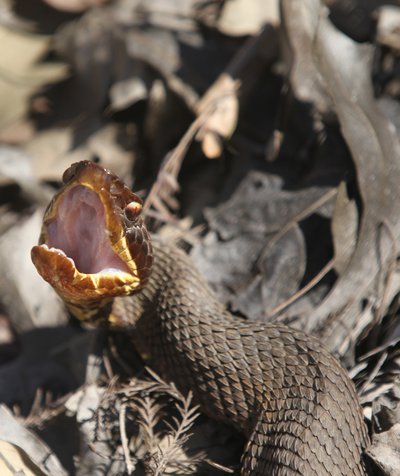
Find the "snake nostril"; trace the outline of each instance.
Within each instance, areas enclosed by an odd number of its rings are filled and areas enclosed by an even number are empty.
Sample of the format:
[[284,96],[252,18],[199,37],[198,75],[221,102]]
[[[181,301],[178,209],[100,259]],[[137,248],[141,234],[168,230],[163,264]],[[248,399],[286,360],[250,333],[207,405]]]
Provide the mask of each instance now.
[[65,184],[71,181],[76,175],[78,169],[80,165],[80,163],[74,163],[66,170],[65,171],[62,178],[63,183]]
[[69,168],[65,171],[62,177],[62,180],[64,184],[66,184],[75,178],[80,170],[81,170],[89,164],[94,164],[90,161],[86,160],[82,161],[71,164]]

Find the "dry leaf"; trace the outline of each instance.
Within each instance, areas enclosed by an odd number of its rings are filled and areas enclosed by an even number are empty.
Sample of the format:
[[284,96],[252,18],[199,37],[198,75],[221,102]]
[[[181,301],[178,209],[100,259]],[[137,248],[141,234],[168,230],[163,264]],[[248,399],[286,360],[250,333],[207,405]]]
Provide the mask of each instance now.
[[82,12],[93,7],[103,5],[109,2],[111,0],[44,0],[45,3],[56,9],[67,12],[75,13]]
[[375,434],[373,438],[372,446],[366,450],[369,457],[370,456],[383,472],[384,476],[398,476],[400,473],[400,422],[392,426],[389,430],[384,432]]
[[278,0],[250,0],[231,0],[224,3],[221,14],[218,20],[217,26],[220,31],[227,35],[236,36],[253,35],[257,33],[264,24],[269,23],[275,25],[279,25],[279,7]]
[[313,43],[318,21],[319,10],[321,5],[319,0],[298,1],[296,0],[282,0],[283,25],[285,30],[286,47],[287,61],[289,69],[290,81],[295,96],[302,101],[312,103],[318,110],[323,112],[330,111],[332,107],[330,99],[327,93],[313,56]]
[[140,77],[133,77],[114,83],[111,87],[109,92],[111,105],[112,110],[116,111],[125,109],[130,106],[131,106],[139,101],[144,100],[148,98],[148,88],[144,80]]
[[[66,472],[57,458],[43,441],[33,433],[25,428],[19,423],[6,406],[0,404],[0,454],[15,467],[21,465],[21,469],[30,471],[36,476],[66,476]],[[1,471],[2,476],[8,474]],[[30,474],[29,472],[23,474]]]
[[395,49],[400,50],[400,7],[392,5],[386,5],[379,8],[378,13],[378,18],[376,40],[382,44]]
[[70,128],[60,128],[48,129],[42,132],[38,132],[24,147],[25,152],[32,158],[32,166],[36,179],[50,181],[59,181],[63,172],[71,163],[83,160],[93,160],[96,156],[104,166],[112,168],[118,174],[126,179],[130,176],[132,155],[119,145],[117,138],[119,131],[117,124],[109,124],[90,136],[90,137],[83,145],[74,148],[74,131]]
[[334,257],[335,261],[334,266],[337,272],[341,274],[347,266],[354,251],[357,239],[358,223],[358,214],[357,207],[354,200],[350,200],[347,195],[346,185],[343,181],[339,186],[331,223],[334,248]]
[[17,183],[25,197],[33,203],[43,206],[47,205],[53,194],[53,191],[42,186],[34,177],[31,158],[21,150],[15,147],[13,147],[4,145],[0,147],[0,182],[4,181],[7,183],[9,181]]
[[207,158],[215,158],[220,157],[223,149],[222,140],[227,140],[232,136],[237,124],[239,109],[239,103],[237,95],[238,82],[227,74],[222,74],[216,82],[208,91],[200,101],[197,107],[197,113],[205,115],[206,120],[197,133],[196,138],[202,142],[202,149]]
[[[356,245],[352,254],[348,253],[348,264],[342,263],[344,269],[327,297],[311,314],[301,318],[297,324],[301,326],[308,332],[318,331],[330,349],[343,355],[350,347],[351,340],[357,338],[369,322],[364,321],[362,326],[358,325],[360,315],[366,306],[380,306],[379,297],[387,285],[388,274],[395,259],[400,231],[400,223],[398,211],[400,172],[399,162],[400,146],[394,127],[381,112],[375,99],[371,81],[371,63],[373,51],[370,45],[356,43],[334,27],[328,18],[328,11],[316,0],[304,0],[301,5],[304,16],[296,18],[300,30],[307,33],[308,49],[313,48],[308,53],[312,58],[316,76],[323,79],[325,89],[329,92],[344,136],[355,164],[359,190],[363,205]],[[298,3],[291,0],[285,0],[284,5],[292,7]],[[293,14],[293,9],[285,10],[285,15]],[[349,329],[358,330],[353,333]]]
[[14,0],[0,0],[0,23],[3,27],[7,27],[14,30],[29,31],[33,31],[33,24],[17,16],[13,10],[14,6]]
[[[348,145],[356,167],[358,185],[363,204],[363,209],[356,247],[345,270],[326,299],[307,320],[307,330],[317,323],[322,327],[325,336],[329,336],[328,344],[333,351],[341,346],[348,336],[349,330],[355,326],[360,312],[367,302],[377,304],[377,289],[381,292],[385,285],[391,262],[395,259],[396,248],[400,234],[400,223],[397,204],[400,200],[398,184],[400,180],[400,144],[394,127],[381,112],[375,100],[370,77],[372,55],[372,51],[369,45],[360,45],[336,29],[327,18],[325,12],[320,18],[315,44],[316,63],[335,104],[343,135]],[[337,319],[329,319],[334,314]]]
[[3,476],[15,476],[17,473],[26,476],[46,476],[47,473],[43,473],[37,465],[19,448],[17,446],[5,441],[0,440],[0,474]]
[[[299,228],[296,217],[310,207],[323,196],[327,189],[316,187],[294,191],[286,191],[278,177],[252,171],[243,179],[230,199],[214,208],[205,210],[205,215],[211,230],[200,243],[194,245],[191,255],[197,266],[218,293],[220,298],[251,319],[265,319],[267,313],[287,299],[297,291],[304,274],[306,262],[304,237]],[[286,231],[280,236],[281,229]]]
[[32,158],[32,165],[36,178],[40,180],[49,180],[58,181],[62,175],[63,171],[73,162],[89,159],[91,159],[86,149],[80,148],[73,150],[73,129],[69,128],[61,128],[47,129],[42,132],[38,132],[24,147],[25,152]]
[[38,90],[42,85],[61,80],[67,76],[68,70],[67,66],[63,64],[39,64],[39,60],[48,51],[51,39],[49,37],[24,33],[19,33],[0,26],[0,129],[24,115],[28,108],[28,100],[34,92]]
[[[23,223],[19,223],[0,237],[0,269],[6,269],[8,273],[0,273],[0,294],[2,298],[2,303],[13,325],[17,331],[26,331],[36,327],[45,327],[65,324],[67,319],[66,312],[61,301],[55,294],[50,286],[39,278],[37,272],[30,259],[30,250],[37,240],[40,233],[43,211],[41,209]],[[18,242],[18,248],[14,244]]]

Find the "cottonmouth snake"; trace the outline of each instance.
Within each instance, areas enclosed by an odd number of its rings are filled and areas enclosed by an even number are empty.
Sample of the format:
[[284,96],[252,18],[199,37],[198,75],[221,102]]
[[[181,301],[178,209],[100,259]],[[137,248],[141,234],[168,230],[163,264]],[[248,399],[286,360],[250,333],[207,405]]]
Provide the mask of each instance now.
[[354,386],[343,368],[314,338],[286,326],[245,322],[234,317],[220,304],[185,253],[155,238],[151,240],[140,216],[141,202],[114,174],[89,161],[72,165],[63,175],[63,188],[55,195],[46,212],[39,244],[32,249],[32,259],[39,272],[55,289],[78,319],[95,322],[107,321],[110,326],[129,329],[137,349],[160,374],[176,383],[182,392],[191,391],[204,412],[215,419],[233,424],[249,438],[241,462],[241,475],[301,475],[360,476],[366,474],[361,454],[368,443],[368,436]]

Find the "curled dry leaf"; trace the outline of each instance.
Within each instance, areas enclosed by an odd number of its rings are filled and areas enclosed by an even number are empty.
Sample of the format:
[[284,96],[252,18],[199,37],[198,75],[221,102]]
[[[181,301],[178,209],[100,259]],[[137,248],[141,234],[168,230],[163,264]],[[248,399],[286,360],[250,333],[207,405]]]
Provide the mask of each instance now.
[[[330,349],[344,353],[351,343],[348,338],[350,329],[355,328],[358,317],[365,305],[379,306],[377,290],[382,290],[386,282],[391,262],[395,259],[400,233],[400,223],[397,204],[400,199],[399,183],[400,179],[400,145],[393,126],[383,115],[374,98],[370,76],[370,68],[372,52],[368,46],[358,44],[336,29],[328,19],[326,11],[314,0],[308,0],[303,3],[309,14],[305,25],[314,25],[313,51],[317,70],[332,98],[342,131],[355,163],[358,185],[363,204],[363,210],[355,248],[331,292],[312,314],[299,323],[309,332],[319,329]],[[359,326],[356,333],[361,334],[363,329]]]
[[[14,467],[16,471],[13,475],[18,474],[20,470],[29,472],[22,474],[31,474],[47,476],[54,475],[67,476],[67,473],[57,458],[47,445],[37,436],[25,428],[19,423],[6,406],[0,404],[0,418],[1,422],[0,431],[0,464],[6,461],[6,466],[8,470]],[[8,474],[2,471],[2,475]]]

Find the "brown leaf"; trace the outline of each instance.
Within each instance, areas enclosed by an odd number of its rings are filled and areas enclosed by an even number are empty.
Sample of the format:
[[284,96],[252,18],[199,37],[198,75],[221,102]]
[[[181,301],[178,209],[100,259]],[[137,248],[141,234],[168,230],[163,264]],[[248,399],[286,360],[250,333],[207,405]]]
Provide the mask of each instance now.
[[63,64],[51,64],[39,63],[40,58],[48,51],[51,41],[49,37],[24,33],[19,33],[0,26],[0,102],[1,106],[0,115],[0,129],[23,116],[28,111],[28,100],[34,92],[38,90],[42,85],[57,81],[66,77],[69,69]]

